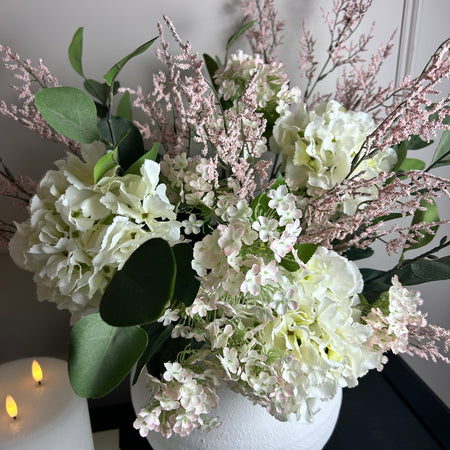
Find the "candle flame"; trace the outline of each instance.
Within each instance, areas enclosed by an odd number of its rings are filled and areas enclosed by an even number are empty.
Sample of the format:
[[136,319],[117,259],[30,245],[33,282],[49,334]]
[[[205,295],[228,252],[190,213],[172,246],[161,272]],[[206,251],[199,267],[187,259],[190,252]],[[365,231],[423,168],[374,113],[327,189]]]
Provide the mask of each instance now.
[[33,360],[32,365],[32,375],[34,380],[39,383],[42,381],[43,377],[43,373],[41,367],[37,361],[35,360]]
[[15,401],[12,396],[8,394],[6,397],[6,410],[8,414],[11,418],[16,418],[17,414],[18,411],[16,402]]

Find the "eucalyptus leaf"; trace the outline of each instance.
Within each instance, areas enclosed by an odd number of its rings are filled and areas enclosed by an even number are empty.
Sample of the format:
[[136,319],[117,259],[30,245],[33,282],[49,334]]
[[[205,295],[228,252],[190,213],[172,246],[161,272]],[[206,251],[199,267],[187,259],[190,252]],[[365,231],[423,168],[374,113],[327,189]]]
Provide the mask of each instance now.
[[[112,146],[118,146],[118,161],[121,168],[125,171],[144,155],[145,151],[142,136],[137,127],[133,123],[122,117],[113,116],[110,120],[107,118],[102,119],[98,124],[99,135],[104,140],[113,144]],[[119,143],[119,138],[127,131],[129,132],[125,139]]]
[[115,150],[107,153],[99,159],[94,167],[94,183],[96,183],[110,170],[118,166],[117,159],[117,151]]
[[363,292],[364,296],[369,303],[374,303],[378,299],[380,294],[389,290],[391,286],[390,281],[392,277],[392,273],[388,271],[384,271],[376,269],[362,268],[360,271],[364,281],[364,288]]
[[410,264],[406,264],[400,269],[396,273],[401,283],[406,286],[421,284],[434,281],[450,279],[450,256],[446,256],[438,259],[420,259]]
[[[429,223],[436,222],[440,220],[438,208],[434,200],[431,200],[431,203],[421,200],[420,202],[420,206],[426,208],[425,210],[417,209],[414,214],[412,222],[412,225],[416,225],[422,223]],[[433,233],[429,233],[422,231],[423,236],[418,238],[416,243],[410,245],[409,247],[405,248],[404,252],[414,249],[420,248],[426,245],[431,242],[435,238],[435,234],[439,227],[437,226],[432,227]]]
[[405,216],[410,215],[409,213],[405,214],[399,213],[391,213],[384,216],[381,216],[373,220],[373,224],[379,223],[379,222],[383,221],[387,221],[396,219],[401,218]]
[[53,88],[46,88],[37,92],[35,96],[35,103],[36,107],[51,127],[61,134],[80,143],[90,143],[99,138],[97,127],[97,113],[95,105],[92,99],[84,92],[78,89],[70,87],[57,87]]
[[139,175],[140,173],[140,169],[143,164],[145,160],[149,160],[156,161],[160,144],[158,141],[157,143],[155,143],[151,150],[150,150],[141,157],[127,169],[126,174],[134,174]]
[[177,273],[174,294],[174,299],[183,303],[187,306],[191,306],[196,296],[200,286],[200,283],[196,277],[196,272],[192,269],[193,251],[193,247],[186,243],[180,243],[175,245],[172,249],[174,253],[177,267]]
[[124,58],[117,63],[105,74],[103,78],[110,87],[118,74],[122,69],[127,62],[134,57],[141,54],[149,48],[155,41],[158,38],[156,37],[151,40],[143,44]]
[[119,328],[113,327],[103,321],[97,313],[83,317],[71,330],[69,346],[69,361],[68,365],[70,381],[76,394],[81,397],[97,398],[105,395],[114,389],[125,377],[139,358],[147,346],[147,336],[144,330],[136,326]]
[[399,170],[405,171],[414,170],[423,170],[425,167],[425,162],[421,160],[412,158],[405,158],[399,168]]
[[232,35],[228,40],[226,46],[226,52],[228,52],[231,47],[236,40],[252,26],[256,21],[257,20],[253,20],[243,26]]
[[156,353],[160,351],[165,341],[169,338],[174,327],[173,325],[169,325],[166,327],[162,324],[158,322],[148,324],[140,326],[147,333],[147,341],[148,343],[146,348],[136,365],[136,369],[133,377],[132,384],[136,383],[143,369],[151,360]]
[[117,271],[106,289],[100,304],[100,313],[104,321],[114,326],[124,326],[139,325],[152,322],[159,318],[166,306],[172,298],[174,293],[176,273],[176,264],[174,254],[168,243],[159,237],[147,241],[134,251],[121,270]]
[[440,141],[436,149],[432,159],[432,163],[435,167],[444,166],[450,164],[450,130],[444,130],[441,137]]
[[368,247],[364,249],[356,248],[352,248],[346,251],[345,253],[345,257],[352,261],[364,259],[369,257],[373,255],[374,254],[374,250],[372,248]]
[[[110,87],[105,83],[101,83],[95,80],[91,79],[86,79],[83,84],[84,87],[87,92],[94,97],[99,100],[102,105],[106,106],[109,98],[110,92]],[[117,81],[115,81],[113,87],[113,95],[115,95],[120,87],[120,83]]]
[[393,169],[394,172],[397,172],[405,159],[407,155],[407,143],[406,141],[402,141],[399,145],[396,146],[397,160],[397,162]]
[[410,150],[416,150],[424,148],[430,145],[435,141],[432,140],[428,141],[424,141],[421,137],[413,134],[407,142],[407,149]]
[[103,104],[94,101],[94,103],[96,107],[97,113],[97,117],[100,119],[107,117],[108,113],[108,109]]
[[82,61],[83,39],[83,27],[79,27],[75,33],[69,46],[68,53],[70,63],[73,68],[80,76],[84,77],[82,66]]
[[215,81],[214,76],[217,71],[219,67],[217,63],[212,57],[207,54],[203,54],[203,56],[208,73],[215,88],[217,88],[217,85]]
[[130,96],[130,94],[127,90],[122,96],[122,97],[119,103],[117,111],[117,116],[119,116],[123,117],[129,121],[132,122],[133,119],[132,114],[132,110]]
[[95,80],[91,79],[86,79],[83,84],[86,91],[91,95],[97,99],[104,105],[106,105],[109,93],[109,88],[105,83],[101,83]]

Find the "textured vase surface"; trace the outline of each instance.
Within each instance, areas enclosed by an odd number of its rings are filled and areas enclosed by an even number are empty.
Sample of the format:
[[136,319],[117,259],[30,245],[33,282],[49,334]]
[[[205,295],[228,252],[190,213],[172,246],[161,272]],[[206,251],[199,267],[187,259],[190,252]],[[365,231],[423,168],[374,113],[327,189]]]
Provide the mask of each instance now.
[[[278,421],[259,405],[254,405],[244,397],[231,391],[225,387],[221,387],[219,391],[219,406],[213,410],[213,415],[218,417],[223,422],[221,426],[208,432],[194,430],[188,437],[172,436],[169,440],[158,433],[150,432],[147,438],[154,450],[284,450],[288,449],[297,450],[321,450],[332,434],[337,421],[342,400],[342,388],[335,397],[327,402],[322,402],[320,411],[316,415],[312,423],[286,422]],[[141,376],[137,384],[131,387],[132,400],[135,411],[139,411],[147,403],[149,394],[145,386],[145,377]]]

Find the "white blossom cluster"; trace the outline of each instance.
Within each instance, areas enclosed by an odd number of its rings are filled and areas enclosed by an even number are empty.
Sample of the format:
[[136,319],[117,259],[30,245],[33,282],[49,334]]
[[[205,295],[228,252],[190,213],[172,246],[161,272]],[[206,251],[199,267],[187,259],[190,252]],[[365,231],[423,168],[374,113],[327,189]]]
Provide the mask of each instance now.
[[229,100],[233,101],[243,94],[248,83],[252,80],[256,83],[257,97],[257,101],[258,107],[262,110],[270,117],[287,109],[291,103],[298,99],[300,92],[297,88],[289,89],[289,81],[284,71],[284,65],[279,62],[273,62],[267,65],[259,55],[247,55],[240,50],[236,53],[231,55],[224,66],[217,71],[215,75],[215,80],[219,87],[219,92],[225,100]]
[[10,244],[10,252],[14,260],[20,267],[34,272],[38,299],[55,302],[60,309],[68,309],[72,314],[72,321],[76,321],[80,316],[97,310],[103,293],[115,272],[121,268],[133,251],[150,238],[161,237],[174,244],[180,239],[180,224],[176,220],[174,208],[167,199],[164,185],[159,183],[159,164],[148,160],[141,166],[141,175],[116,176],[110,173],[95,184],[93,175],[95,163],[106,151],[102,143],[86,145],[82,151],[84,161],[73,155],[56,162],[57,170],[48,171],[40,183],[30,205],[30,218],[17,226],[17,232]]
[[384,311],[379,307],[373,307],[364,319],[373,328],[374,332],[368,343],[378,350],[386,351],[390,350],[395,354],[407,352],[409,343],[410,328],[421,328],[427,326],[426,315],[417,309],[423,302],[418,291],[410,291],[402,286],[396,275],[391,280],[392,285],[387,294],[388,306]]
[[[315,196],[332,188],[344,180],[350,171],[353,159],[370,133],[375,129],[375,123],[369,114],[362,112],[346,111],[337,101],[331,101],[318,106],[312,111],[307,111],[305,103],[297,103],[293,111],[285,111],[276,122],[273,131],[273,137],[283,157],[283,167],[288,184],[295,189],[304,189],[308,195]],[[396,151],[388,147],[384,152],[378,152],[373,158],[365,160],[355,169],[354,173],[365,179],[369,179],[383,171],[387,172],[391,170],[397,161]],[[358,204],[367,199],[369,195],[376,196],[376,185],[368,192],[364,192],[364,197],[348,199],[344,205],[344,212],[353,213]]]
[[[363,286],[362,277],[356,265],[333,251],[319,247],[306,264],[299,259],[295,245],[300,231],[301,212],[296,205],[296,197],[282,184],[266,192],[252,207],[232,194],[219,194],[213,210],[220,223],[213,232],[194,245],[193,267],[201,278],[200,291],[191,307],[168,308],[161,318],[164,325],[175,324],[171,337],[193,339],[204,344],[199,353],[166,368],[161,380],[152,379],[150,388],[152,399],[149,407],[141,412],[135,425],[144,434],[152,428],[169,437],[173,432],[182,435],[207,420],[201,415],[212,406],[212,397],[204,404],[208,407],[197,413],[180,406],[180,394],[183,382],[177,379],[179,373],[186,374],[202,360],[207,362],[218,377],[232,389],[264,407],[279,420],[287,420],[291,414],[304,421],[312,420],[319,401],[331,399],[339,386],[355,386],[359,377],[382,363],[382,353],[367,344],[373,333],[371,325],[361,323],[360,293]],[[293,266],[289,270],[285,267],[288,260]],[[207,391],[205,385],[198,392]],[[170,397],[174,403],[166,404]],[[163,416],[165,426],[160,425]]]
[[[219,420],[207,416],[213,408],[217,406],[219,400],[216,392],[219,385],[221,372],[216,369],[208,369],[195,372],[192,368],[187,368],[176,362],[164,364],[165,368],[161,380],[148,374],[148,386],[152,397],[151,406],[141,409],[133,426],[140,431],[141,436],[145,437],[150,430],[159,432],[168,438],[173,434],[177,434],[181,436],[187,436],[195,428],[199,428],[205,431],[220,425]],[[191,360],[191,367],[194,366],[194,361]]]

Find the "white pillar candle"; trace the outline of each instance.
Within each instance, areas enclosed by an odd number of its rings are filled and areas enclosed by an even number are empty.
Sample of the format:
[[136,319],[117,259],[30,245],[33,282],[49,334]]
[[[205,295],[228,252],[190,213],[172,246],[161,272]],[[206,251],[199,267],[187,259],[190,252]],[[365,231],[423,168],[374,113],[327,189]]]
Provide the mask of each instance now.
[[[86,399],[79,398],[73,391],[68,378],[67,362],[58,359],[47,357],[35,358],[42,368],[43,378],[41,385],[33,379],[31,370],[33,358],[25,358],[0,365],[0,449],[5,450],[94,450],[93,438],[90,423],[89,413]],[[12,396],[17,405],[17,414],[16,419],[9,417],[5,407],[5,399],[8,394]]]

